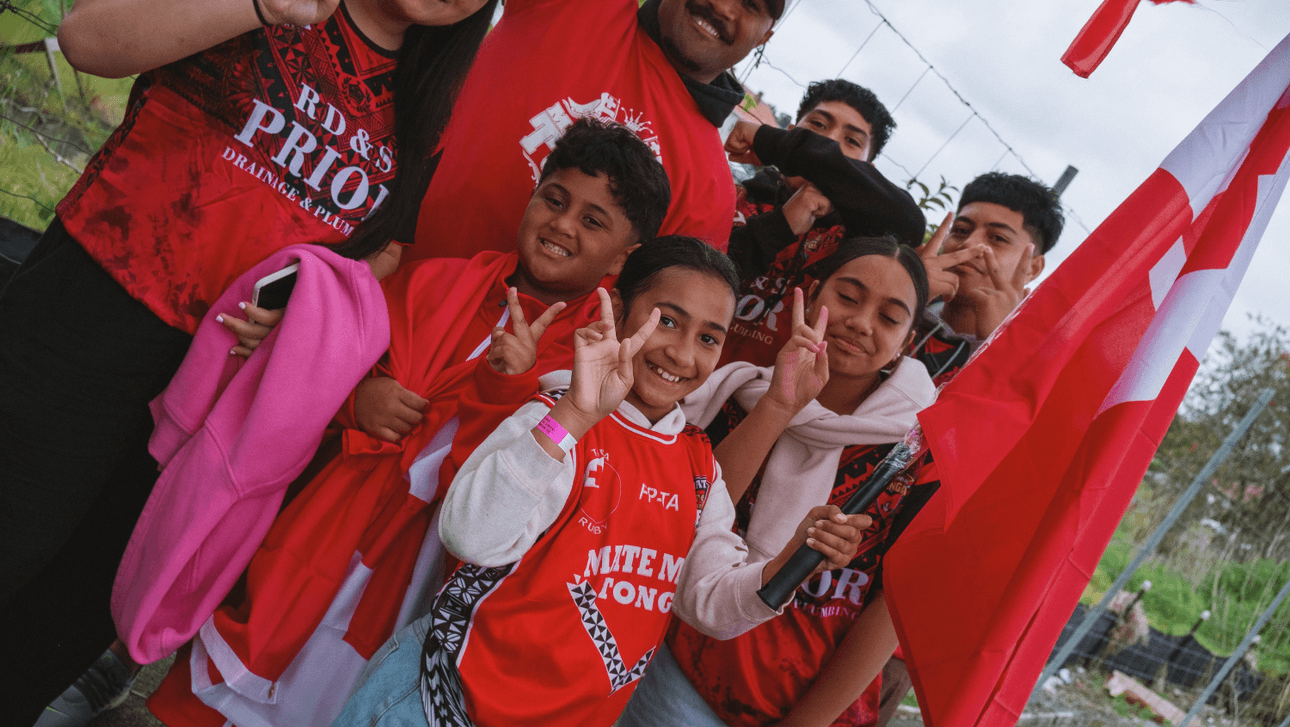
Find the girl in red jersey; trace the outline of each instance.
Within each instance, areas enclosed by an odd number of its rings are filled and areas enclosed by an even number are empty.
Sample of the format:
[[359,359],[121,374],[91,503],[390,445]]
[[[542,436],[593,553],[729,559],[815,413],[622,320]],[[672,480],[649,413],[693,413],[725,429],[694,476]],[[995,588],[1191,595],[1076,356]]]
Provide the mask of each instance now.
[[500,425],[463,465],[445,497],[439,531],[447,548],[464,561],[442,589],[430,615],[396,635],[371,662],[376,667],[333,725],[612,725],[660,642],[672,610],[715,636],[731,637],[775,615],[754,593],[801,542],[808,542],[837,565],[847,561],[865,517],[845,517],[835,508],[818,508],[783,553],[767,563],[745,566],[746,552],[730,529],[734,512],[706,437],[686,422],[676,402],[703,383],[715,365],[732,316],[737,279],[729,259],[694,238],[662,238],[627,261],[613,299],[601,290],[602,319],[577,333],[573,374],[563,371],[543,381],[551,387]]
[[[77,0],[59,30],[61,48],[74,67],[106,76],[139,74],[121,123],[56,210],[58,216],[0,296],[0,505],[0,639],[25,661],[0,687],[0,700],[10,721],[30,724],[114,639],[108,604],[115,566],[157,474],[146,447],[153,423],[147,405],[172,378],[204,313],[232,281],[270,253],[293,243],[326,243],[358,259],[382,249],[403,223],[397,213],[414,216],[429,179],[430,160],[460,84],[488,27],[496,0],[215,0],[211,1]],[[98,688],[68,693],[72,704],[52,704],[51,717],[83,722],[105,706]],[[108,699],[124,692],[130,669],[106,653],[85,684],[109,683]],[[349,236],[378,207],[393,214],[371,218],[372,230]]]
[[[933,400],[934,389],[923,365],[901,355],[927,299],[927,277],[915,251],[888,238],[846,240],[821,265],[820,284],[813,285],[808,315],[801,290],[795,291],[793,339],[780,353],[777,368],[805,355],[810,342],[827,344],[828,371],[797,390],[804,395],[795,400],[777,394],[766,370],[739,363],[724,368],[684,404],[692,419],[709,425],[733,497],[739,500],[737,524],[755,558],[766,558],[787,540],[801,514],[821,502],[843,504],[915,422],[915,414]],[[696,727],[790,725],[867,725],[876,719],[876,689],[869,686],[896,646],[896,637],[881,594],[882,555],[936,487],[930,467],[897,479],[866,512],[873,521],[863,534],[858,555],[844,566],[815,575],[799,588],[781,616],[729,641],[718,641],[682,623],[671,635],[619,722],[624,727]],[[799,365],[803,378],[813,372]]]

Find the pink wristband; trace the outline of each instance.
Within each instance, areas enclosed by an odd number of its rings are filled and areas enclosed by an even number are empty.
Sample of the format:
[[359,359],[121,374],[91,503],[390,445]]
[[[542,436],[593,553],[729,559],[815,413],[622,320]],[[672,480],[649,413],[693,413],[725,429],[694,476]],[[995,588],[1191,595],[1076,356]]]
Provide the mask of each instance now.
[[548,437],[563,451],[567,453],[576,445],[576,439],[556,420],[548,414],[537,424],[536,429]]

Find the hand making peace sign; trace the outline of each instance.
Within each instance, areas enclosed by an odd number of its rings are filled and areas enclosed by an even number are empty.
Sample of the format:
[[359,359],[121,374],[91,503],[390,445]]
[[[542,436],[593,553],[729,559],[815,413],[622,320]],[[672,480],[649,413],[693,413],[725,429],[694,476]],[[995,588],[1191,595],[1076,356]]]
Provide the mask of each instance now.
[[815,326],[806,324],[804,294],[801,288],[795,288],[792,311],[792,336],[778,354],[769,391],[766,395],[789,414],[794,415],[817,397],[829,378],[829,373],[826,349],[827,343],[822,339],[828,323],[828,307],[821,307]]
[[632,358],[654,331],[660,319],[660,312],[655,308],[649,318],[633,336],[620,342],[617,337],[612,306],[608,293],[601,287],[596,290],[601,303],[601,319],[575,333],[575,354],[571,385],[565,397],[587,424],[587,428],[614,411],[627,395],[634,382]]
[[538,342],[551,322],[566,306],[566,302],[557,302],[545,310],[537,320],[530,324],[526,322],[522,307],[519,302],[517,289],[511,286],[507,291],[507,302],[514,333],[508,333],[503,326],[497,326],[493,331],[487,361],[494,370],[505,375],[517,375],[530,370],[536,363]]
[[1032,243],[1023,249],[1020,261],[1011,276],[1006,279],[993,248],[987,247],[984,257],[986,270],[992,285],[961,290],[959,295],[972,302],[976,311],[977,337],[986,338],[996,329],[1030,292],[1026,285],[1035,249]]
[[948,301],[953,299],[958,291],[959,277],[949,269],[962,263],[981,258],[989,248],[984,243],[940,255],[940,251],[952,227],[955,213],[950,211],[928,241],[915,249],[924,264],[927,274],[929,286],[929,302],[942,298]]

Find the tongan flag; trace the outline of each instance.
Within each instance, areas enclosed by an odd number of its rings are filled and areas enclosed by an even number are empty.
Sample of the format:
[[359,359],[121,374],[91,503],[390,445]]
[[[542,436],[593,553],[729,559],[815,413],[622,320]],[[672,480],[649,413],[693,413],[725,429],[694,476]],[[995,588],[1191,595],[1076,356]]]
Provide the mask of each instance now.
[[943,484],[886,558],[885,591],[927,723],[936,727],[1013,724],[1021,713],[1045,661],[1129,503],[1231,301],[1286,182],[1290,141],[1290,37],[1286,39],[1167,157],[1161,165],[1016,311],[1010,322],[919,417]]
[[[1060,60],[1080,77],[1086,78],[1099,66],[1124,31],[1138,6],[1140,0],[1104,0],[1078,34]],[[1157,4],[1179,1],[1189,3],[1196,0],[1151,0]]]

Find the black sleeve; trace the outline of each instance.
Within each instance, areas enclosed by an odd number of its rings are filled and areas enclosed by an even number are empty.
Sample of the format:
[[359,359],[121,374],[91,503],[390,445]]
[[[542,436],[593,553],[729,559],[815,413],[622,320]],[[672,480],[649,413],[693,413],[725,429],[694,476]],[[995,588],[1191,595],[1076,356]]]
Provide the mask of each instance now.
[[870,163],[849,158],[843,154],[837,142],[804,128],[783,130],[764,124],[755,134],[753,148],[762,163],[775,165],[786,176],[802,176],[820,189],[838,211],[849,235],[873,235],[892,234],[906,244],[917,245],[922,244],[926,221],[910,193],[890,182]]
[[748,218],[745,225],[733,227],[726,253],[735,264],[741,280],[745,282],[766,273],[781,250],[798,240],[798,236],[793,233],[781,209],[777,208],[768,212]]

